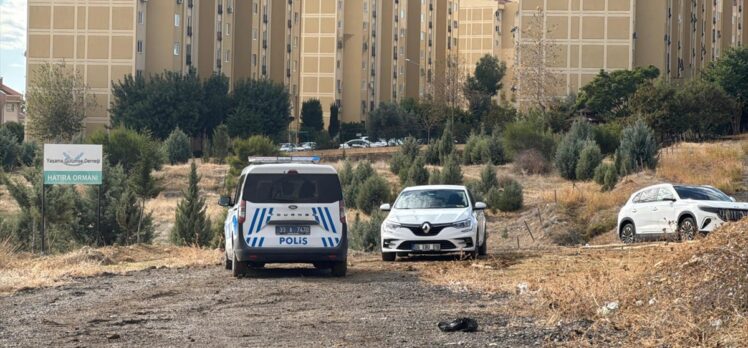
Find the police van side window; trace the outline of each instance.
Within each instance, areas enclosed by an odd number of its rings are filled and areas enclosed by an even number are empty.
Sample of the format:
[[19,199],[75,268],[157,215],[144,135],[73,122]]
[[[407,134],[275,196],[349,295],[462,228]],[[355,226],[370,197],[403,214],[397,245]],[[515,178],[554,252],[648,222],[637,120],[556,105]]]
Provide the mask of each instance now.
[[235,190],[235,193],[233,201],[235,203],[239,202],[242,186],[245,180],[245,175],[242,175],[238,181],[237,186]]

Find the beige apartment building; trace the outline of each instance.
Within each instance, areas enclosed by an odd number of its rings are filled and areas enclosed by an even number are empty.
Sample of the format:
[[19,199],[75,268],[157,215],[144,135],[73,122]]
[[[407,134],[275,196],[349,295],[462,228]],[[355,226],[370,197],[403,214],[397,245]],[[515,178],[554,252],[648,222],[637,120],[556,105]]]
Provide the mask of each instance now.
[[480,58],[486,55],[490,55],[500,57],[501,53],[502,25],[502,21],[504,5],[498,5],[496,0],[461,0],[459,3],[459,17],[458,22],[460,27],[458,43],[459,61],[467,73],[473,73],[476,65]]

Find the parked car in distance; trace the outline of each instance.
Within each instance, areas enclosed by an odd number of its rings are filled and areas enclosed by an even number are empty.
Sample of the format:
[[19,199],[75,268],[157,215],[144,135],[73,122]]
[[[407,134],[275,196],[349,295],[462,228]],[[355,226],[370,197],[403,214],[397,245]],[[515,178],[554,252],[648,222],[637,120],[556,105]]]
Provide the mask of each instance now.
[[404,143],[403,139],[399,139],[394,138],[387,140],[388,146],[399,146],[403,144]]
[[411,254],[424,254],[466,252],[473,257],[486,254],[487,243],[486,221],[484,213],[486,206],[483,202],[476,202],[469,190],[464,186],[442,185],[431,185],[410,187],[403,190],[393,205],[383,204],[379,210],[390,212],[380,228],[382,260],[387,261],[394,261],[397,256],[407,256]]
[[668,237],[676,237],[681,240],[692,240],[697,234],[710,232],[726,222],[739,220],[748,215],[748,203],[738,202],[713,186],[697,186],[670,184],[660,184],[647,187],[634,193],[620,210],[618,217],[617,231],[621,240],[625,243],[632,243],[638,240]]
[[284,143],[280,144],[280,152],[292,152],[294,151],[294,147],[292,144],[288,143]]
[[372,148],[384,147],[386,147],[388,146],[388,142],[386,140],[380,139],[377,141],[369,143]]
[[317,146],[316,142],[305,142],[301,144],[301,146],[305,151],[316,150]]
[[361,148],[367,148],[371,147],[370,143],[366,140],[360,139],[354,139],[346,142],[340,145],[341,150],[342,149]]

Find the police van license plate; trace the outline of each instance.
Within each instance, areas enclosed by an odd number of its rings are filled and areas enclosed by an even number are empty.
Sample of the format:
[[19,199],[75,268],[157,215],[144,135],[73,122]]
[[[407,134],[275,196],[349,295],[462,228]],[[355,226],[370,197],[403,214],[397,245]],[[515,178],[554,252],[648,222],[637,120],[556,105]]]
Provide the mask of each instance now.
[[441,246],[440,244],[414,244],[413,246],[413,250],[416,251],[439,251]]
[[276,226],[276,235],[310,235],[310,226]]

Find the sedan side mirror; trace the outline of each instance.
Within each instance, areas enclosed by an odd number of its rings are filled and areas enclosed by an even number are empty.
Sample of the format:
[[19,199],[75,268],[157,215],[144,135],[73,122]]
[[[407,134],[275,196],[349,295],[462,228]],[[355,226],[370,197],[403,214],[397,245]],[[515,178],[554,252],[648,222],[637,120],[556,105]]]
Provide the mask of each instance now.
[[391,209],[391,205],[389,204],[382,204],[379,209],[382,211],[390,211]]
[[218,201],[218,204],[219,206],[228,207],[232,206],[233,204],[231,197],[227,196],[221,196]]
[[477,202],[475,205],[474,209],[477,210],[484,210],[488,207],[487,206],[485,203],[481,202]]

